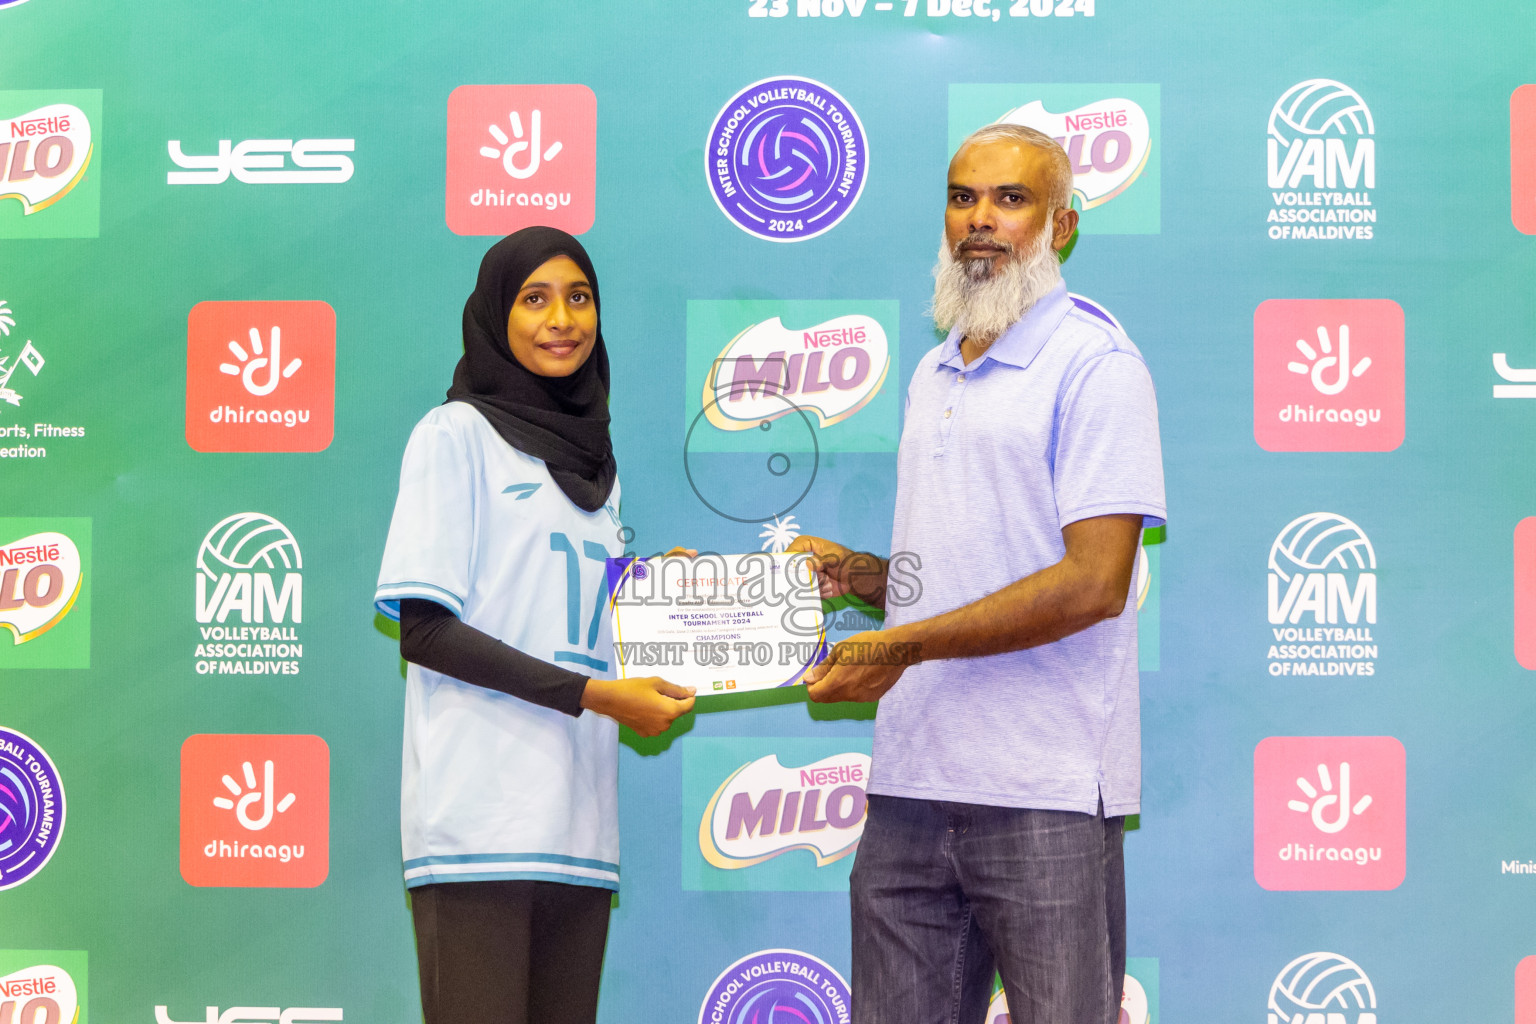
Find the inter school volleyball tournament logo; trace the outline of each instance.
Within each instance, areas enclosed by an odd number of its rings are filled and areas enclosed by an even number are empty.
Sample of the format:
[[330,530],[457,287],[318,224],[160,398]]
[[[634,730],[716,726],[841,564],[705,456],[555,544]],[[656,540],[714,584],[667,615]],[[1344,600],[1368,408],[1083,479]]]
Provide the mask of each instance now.
[[1510,98],[1511,200],[1511,218],[1516,229],[1525,234],[1536,234],[1536,84],[1526,84],[1515,89]]
[[1159,147],[1160,87],[1142,84],[1069,85],[1059,84],[962,84],[949,86],[948,150],[953,153],[968,134],[993,122],[1031,127],[1055,139],[1067,153],[1073,173],[1073,206],[1083,212],[1082,229],[1087,234],[1142,234],[1160,231],[1160,158]]
[[841,975],[821,959],[799,950],[771,949],[747,955],[726,968],[710,987],[701,1007],[697,1024],[847,1024],[850,1020],[850,989]]
[[94,165],[97,160],[96,126],[100,123],[101,92],[97,90],[0,92],[0,237],[96,237],[99,233],[99,182]]
[[825,84],[806,78],[786,76],[758,81],[740,91],[723,106],[712,124],[705,148],[706,172],[714,199],[724,214],[741,229],[761,239],[783,242],[799,241],[820,235],[838,224],[857,203],[867,177],[869,147],[860,119],[844,98]]
[[88,1024],[87,1001],[88,976],[86,952],[77,950],[0,950],[0,1020],[8,1024]]
[[324,301],[204,301],[193,307],[188,318],[186,416],[185,435],[191,448],[203,452],[314,452],[328,448],[333,436],[336,327],[335,311]]
[[1394,737],[1267,737],[1256,746],[1254,757],[1254,870],[1256,881],[1268,890],[1386,890],[1398,887],[1406,873],[1406,751]]
[[1262,302],[1254,313],[1254,434],[1259,446],[1270,451],[1388,451],[1399,447],[1405,435],[1405,325],[1402,307],[1390,300],[1273,300]]
[[1377,560],[1371,541],[1353,521],[1334,513],[1318,512],[1298,517],[1285,526],[1273,542],[1268,558],[1267,609],[1270,632],[1267,659],[1271,676],[1373,676],[1380,649],[1373,632],[1377,622]]
[[322,738],[311,735],[202,735],[190,736],[181,747],[180,868],[183,878],[193,886],[230,887],[315,887],[328,875],[329,801],[329,749]]
[[1309,79],[1289,88],[1274,105],[1268,119],[1267,166],[1272,205],[1267,217],[1267,231],[1270,239],[1371,240],[1377,217],[1371,193],[1376,184],[1375,129],[1371,111],[1359,94],[1347,85],[1330,79]]
[[304,650],[297,629],[303,620],[303,556],[293,534],[278,520],[262,513],[248,512],[227,516],[210,530],[200,545],[195,564],[195,614],[200,632],[194,653],[197,674],[298,675]]
[[595,219],[596,144],[596,98],[589,87],[577,84],[543,84],[535,85],[463,85],[449,96],[447,114],[446,223],[459,235],[503,235],[531,225],[548,225],[578,235],[590,229]]
[[0,519],[0,668],[88,668],[90,651],[90,520],[81,518]]
[[1269,994],[1267,1024],[1334,1024],[1377,1024],[1377,997],[1371,982],[1358,965],[1348,958],[1331,952],[1315,952],[1298,957],[1283,968],[1273,983]]
[[57,849],[65,822],[65,793],[58,771],[44,750],[30,738],[12,729],[0,727],[0,891],[21,885],[42,870]]

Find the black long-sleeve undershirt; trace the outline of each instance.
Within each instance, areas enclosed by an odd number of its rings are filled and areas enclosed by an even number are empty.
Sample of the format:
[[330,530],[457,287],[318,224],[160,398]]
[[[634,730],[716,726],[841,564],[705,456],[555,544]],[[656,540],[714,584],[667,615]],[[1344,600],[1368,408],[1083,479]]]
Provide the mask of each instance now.
[[423,599],[403,599],[400,603],[400,651],[403,659],[459,680],[507,694],[575,717],[582,713],[581,702],[587,677],[551,664],[520,651],[467,624],[442,605]]

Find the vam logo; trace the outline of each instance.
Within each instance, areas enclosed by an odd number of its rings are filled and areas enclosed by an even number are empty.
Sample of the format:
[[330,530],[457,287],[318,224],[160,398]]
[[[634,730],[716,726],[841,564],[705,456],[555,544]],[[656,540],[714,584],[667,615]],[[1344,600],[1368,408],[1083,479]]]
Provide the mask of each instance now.
[[187,404],[185,432],[190,447],[201,452],[312,452],[326,449],[333,438],[336,325],[335,311],[323,301],[210,301],[197,304],[188,316]]
[[[45,751],[25,734],[0,726],[0,891],[19,886],[40,872],[57,850],[65,821],[65,793],[58,771]],[[0,1014],[0,1021],[9,1021],[6,1016]]]
[[297,674],[303,651],[296,628],[303,620],[303,558],[295,538],[282,523],[267,515],[247,512],[229,516],[214,526],[200,544],[195,571],[195,610],[201,636],[194,653],[198,674]]
[[1377,1000],[1372,984],[1357,964],[1348,958],[1331,952],[1316,952],[1299,957],[1285,966],[1272,984],[1268,1002],[1267,1024],[1377,1024]]
[[507,234],[532,224],[549,225],[578,235],[590,229],[595,217],[596,125],[596,95],[585,85],[463,85],[449,96],[446,186],[446,219],[450,229],[460,235]]
[[86,1009],[87,954],[83,951],[0,950],[0,1001],[0,1021],[4,1024],[89,1024]]
[[155,1007],[155,1024],[325,1024],[344,1020],[343,1008],[322,1008],[300,1007],[290,1008],[268,1007],[230,1007],[220,1013],[218,1006],[207,1006],[203,1017],[187,1021],[178,1021],[170,1017],[168,1006],[159,1005]]
[[1261,302],[1254,314],[1254,434],[1259,446],[1270,451],[1388,451],[1399,447],[1405,435],[1405,323],[1402,308],[1392,300],[1274,300]]
[[8,634],[9,644],[0,639],[0,668],[88,668],[90,651],[90,519],[0,519],[0,638]]
[[186,154],[180,140],[168,140],[167,150],[172,162],[182,170],[167,172],[167,185],[214,185],[223,183],[233,175],[236,180],[248,184],[337,184],[349,181],[355,171],[352,159],[344,154],[354,152],[356,140],[347,138],[319,139],[246,139],[234,145],[230,139],[218,140],[218,153],[209,155]]
[[775,754],[747,763],[722,782],[705,809],[699,824],[699,848],[706,861],[717,868],[740,869],[756,865],[794,849],[812,852],[819,868],[850,854],[857,848],[866,815],[866,791],[870,758],[861,752],[833,756],[803,767],[785,768]]
[[1160,154],[1159,150],[1160,86],[1145,84],[1068,85],[1057,84],[957,85],[949,86],[948,144],[952,154],[969,133],[993,122],[1031,127],[1055,139],[1067,153],[1073,173],[1074,207],[1083,212],[1081,223],[1083,234],[1154,234],[1160,231]]
[[1369,192],[1376,184],[1374,125],[1371,113],[1361,96],[1348,86],[1329,79],[1310,79],[1297,84],[1283,94],[1271,110],[1268,122],[1268,183],[1274,204],[1267,217],[1270,239],[1372,239],[1376,215]]
[[1259,885],[1270,890],[1388,890],[1400,885],[1406,873],[1406,756],[1402,744],[1393,737],[1268,737],[1257,745],[1254,757],[1254,873]]
[[328,875],[329,753],[323,738],[304,735],[204,735],[191,736],[182,746],[180,867],[183,878],[193,886],[277,887],[315,887]]
[[1268,562],[1267,610],[1273,639],[1268,651],[1270,675],[1373,675],[1379,648],[1372,634],[1377,621],[1377,564],[1373,547],[1363,531],[1350,519],[1331,513],[1314,513],[1299,517],[1285,526],[1272,545]]
[[99,233],[100,191],[100,155],[97,135],[101,118],[101,94],[99,90],[0,91],[0,238],[96,237]]

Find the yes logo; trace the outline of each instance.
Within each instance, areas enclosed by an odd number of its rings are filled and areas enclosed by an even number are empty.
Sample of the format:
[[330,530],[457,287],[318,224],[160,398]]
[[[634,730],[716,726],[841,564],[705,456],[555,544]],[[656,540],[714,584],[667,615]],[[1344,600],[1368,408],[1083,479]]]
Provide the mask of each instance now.
[[333,436],[336,327],[335,311],[323,301],[210,301],[197,304],[188,316],[187,404],[185,432],[190,447],[201,452],[314,452],[328,448]]
[[94,238],[101,233],[101,90],[94,89],[0,92],[0,238]]
[[949,87],[948,150],[953,153],[969,133],[990,123],[1016,124],[1036,129],[1056,140],[1066,152],[1073,170],[1074,206],[1083,212],[1081,227],[1084,234],[1154,234],[1160,232],[1160,86],[1140,84],[1073,85],[1047,84],[1001,85],[956,84]]
[[467,85],[456,88],[449,97],[445,216],[450,229],[460,235],[501,235],[532,225],[549,225],[578,235],[591,228],[595,215],[596,97],[585,85],[557,84],[553,85]]
[[10,643],[0,639],[0,668],[88,668],[90,651],[90,519],[0,519],[0,632],[2,638],[8,632]]
[[1270,451],[1390,451],[1400,446],[1405,434],[1405,327],[1402,307],[1390,300],[1269,300],[1260,304],[1254,314],[1254,434],[1259,446]]
[[268,887],[315,887],[328,875],[329,783],[329,751],[321,737],[301,735],[203,735],[191,736],[182,746],[180,867],[183,878],[193,886]]
[[86,951],[42,950],[0,950],[0,1024],[88,1024],[87,999],[87,955]]
[[344,1021],[344,1012],[342,1008],[293,1007],[289,1008],[233,1006],[220,1013],[218,1006],[206,1006],[204,1018],[187,1021],[177,1021],[170,1017],[168,1006],[158,1004],[155,1008],[155,1024],[321,1024]]
[[[232,174],[238,181],[249,184],[334,184],[349,181],[355,171],[352,159],[341,154],[354,152],[355,139],[328,139],[247,139],[234,146],[229,139],[218,140],[218,154],[206,156],[184,154],[180,140],[169,140],[167,147],[171,161],[184,170],[167,172],[167,184],[223,184]],[[297,169],[287,169],[284,164],[290,160]]]
[[1511,218],[1516,229],[1525,234],[1536,234],[1536,84],[1525,84],[1515,89],[1510,98],[1511,200]]
[[1406,872],[1406,756],[1402,744],[1393,737],[1269,737],[1259,743],[1254,754],[1254,870],[1257,883],[1269,890],[1386,890],[1400,885]]
[[[693,300],[688,303],[687,357],[690,445],[692,451],[757,451],[765,445],[772,451],[894,451],[898,442],[896,389],[883,387],[896,371],[898,303],[894,301],[839,301]],[[769,429],[777,420],[782,430]]]

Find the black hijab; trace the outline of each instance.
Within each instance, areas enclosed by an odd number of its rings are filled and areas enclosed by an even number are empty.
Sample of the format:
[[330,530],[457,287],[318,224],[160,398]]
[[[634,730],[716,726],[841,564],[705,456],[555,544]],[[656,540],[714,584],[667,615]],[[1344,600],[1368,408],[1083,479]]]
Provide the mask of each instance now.
[[[590,513],[603,506],[614,484],[616,469],[609,432],[609,364],[600,324],[600,305],[597,277],[586,251],[574,237],[555,228],[539,226],[522,229],[496,243],[483,257],[475,290],[466,302],[463,318],[464,353],[455,370],[447,401],[464,401],[478,410],[508,444],[527,455],[544,460],[554,480],[575,505]],[[558,256],[570,257],[587,277],[599,319],[596,343],[584,365],[568,377],[544,377],[527,370],[512,355],[505,332],[509,313],[522,286],[540,265]]]

